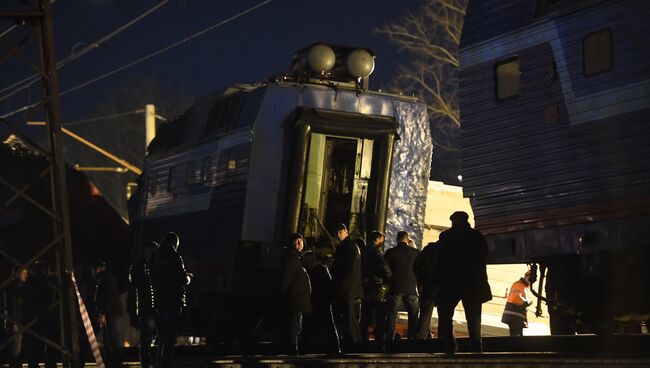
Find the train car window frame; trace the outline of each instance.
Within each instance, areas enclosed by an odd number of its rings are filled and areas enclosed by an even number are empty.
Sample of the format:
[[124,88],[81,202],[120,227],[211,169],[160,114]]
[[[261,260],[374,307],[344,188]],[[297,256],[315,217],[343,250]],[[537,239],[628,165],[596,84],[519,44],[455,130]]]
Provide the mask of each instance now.
[[237,161],[237,160],[234,154],[230,154],[226,162],[226,168],[227,176],[235,175],[234,174],[238,166]]
[[151,196],[152,196],[156,195],[157,189],[157,172],[153,171],[149,177],[149,186],[148,191]]
[[[613,41],[611,28],[605,28],[587,34],[583,37],[582,48],[583,74],[588,77],[611,71],[613,67]],[[591,39],[597,42],[593,44],[588,43]],[[606,55],[605,61],[603,61],[599,58]],[[603,38],[596,39],[597,37],[601,37],[606,36]]]
[[[495,97],[497,102],[501,102],[509,100],[516,98],[520,95],[521,91],[521,77],[520,79],[521,71],[521,62],[518,56],[515,56],[499,61],[494,65],[494,89]],[[514,77],[512,81],[504,78],[507,76],[499,73],[501,67],[512,64],[516,63],[517,67],[516,72],[516,88],[511,88],[515,93],[508,94],[506,95],[502,95],[499,88],[502,83],[510,82],[514,83]]]
[[194,176],[194,164],[193,160],[189,160],[187,163],[186,168],[185,186],[191,185],[195,183]]
[[175,167],[171,167],[168,169],[167,184],[167,192],[173,192],[174,188],[175,188],[174,177]]
[[204,183],[210,181],[210,171],[212,164],[212,157],[210,156],[206,156],[203,160],[202,164],[201,173],[201,182]]

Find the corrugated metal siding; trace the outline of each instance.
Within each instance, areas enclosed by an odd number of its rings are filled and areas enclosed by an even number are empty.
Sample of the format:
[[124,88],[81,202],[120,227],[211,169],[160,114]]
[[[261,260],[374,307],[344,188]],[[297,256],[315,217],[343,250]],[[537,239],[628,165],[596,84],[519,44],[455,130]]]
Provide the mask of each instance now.
[[498,0],[474,0],[469,2],[464,23],[462,43],[462,47],[471,45],[479,42],[516,29],[530,23],[533,18],[534,12],[535,1],[527,0],[512,0],[508,1]]
[[[157,240],[166,232],[173,231],[179,234],[187,268],[201,277],[196,282],[212,289],[228,288],[232,281],[236,247],[242,239],[243,218],[251,147],[252,127],[266,88],[248,89],[225,95],[223,91],[201,100],[178,119],[171,123],[147,160],[150,171],[147,195],[145,227],[146,240]],[[203,161],[209,157],[210,165],[205,180],[201,180]],[[174,189],[168,190],[168,175],[170,167],[174,168]],[[188,161],[193,163],[192,179],[188,180]],[[234,159],[235,169],[229,169],[227,163]],[[153,183],[156,188],[155,193],[150,189]]]
[[[244,208],[251,144],[248,142],[221,150],[217,161],[212,163],[210,174],[211,179],[209,183],[197,185],[208,185],[212,187],[212,191],[199,194],[194,193],[190,190],[165,191],[149,198],[149,203],[154,206],[157,201],[171,203],[175,206],[185,206],[198,195],[208,196],[209,206],[206,210],[182,212],[176,215],[156,217],[146,220],[147,233],[155,239],[170,230],[179,234],[186,256],[186,265],[189,270],[203,276],[202,282],[215,282],[213,276],[227,277],[222,282],[229,283],[233,270],[235,247],[241,239]],[[158,186],[165,186],[167,182],[165,175],[159,175]],[[228,160],[235,160],[237,167],[233,170],[228,170]],[[184,168],[185,159],[175,167]],[[205,261],[209,258],[210,262]]]
[[[469,66],[461,66],[460,94],[463,156],[463,184],[465,195],[471,198],[478,226],[505,226],[509,223],[494,221],[502,216],[508,216],[508,221],[523,221],[516,215],[526,216],[539,211],[607,201],[650,196],[650,121],[650,89],[642,88],[650,79],[649,52],[650,34],[647,20],[650,10],[643,1],[603,3],[554,19],[555,39],[515,50],[521,64],[520,95],[514,99],[497,103],[494,94],[494,63],[514,55],[511,51]],[[585,78],[582,69],[582,40],[587,33],[611,27],[614,53],[612,71]],[[612,91],[606,103],[596,100],[569,111],[567,104],[582,99],[586,100],[602,91]],[[558,104],[561,118],[555,123],[544,123],[544,110],[550,104]],[[569,80],[551,82],[544,76],[552,60],[557,62],[558,78],[568,76]],[[561,55],[550,44],[554,42],[562,45]],[[631,100],[644,108],[626,108]],[[536,28],[528,27],[522,38],[528,37]],[[567,86],[571,86],[571,101],[566,101]],[[604,111],[611,116],[600,118],[594,112]],[[461,59],[467,50],[461,48]]]

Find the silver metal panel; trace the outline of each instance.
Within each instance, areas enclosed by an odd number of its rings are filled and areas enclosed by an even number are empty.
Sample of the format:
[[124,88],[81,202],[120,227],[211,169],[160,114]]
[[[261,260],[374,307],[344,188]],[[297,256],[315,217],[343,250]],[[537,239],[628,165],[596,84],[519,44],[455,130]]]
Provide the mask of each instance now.
[[392,247],[398,231],[403,230],[408,231],[411,237],[420,249],[423,237],[427,188],[430,172],[431,160],[433,147],[429,123],[426,111],[426,106],[420,103],[410,102],[394,101],[395,117],[398,124],[398,133],[400,138],[395,144],[393,155],[390,189],[386,228],[387,247]]

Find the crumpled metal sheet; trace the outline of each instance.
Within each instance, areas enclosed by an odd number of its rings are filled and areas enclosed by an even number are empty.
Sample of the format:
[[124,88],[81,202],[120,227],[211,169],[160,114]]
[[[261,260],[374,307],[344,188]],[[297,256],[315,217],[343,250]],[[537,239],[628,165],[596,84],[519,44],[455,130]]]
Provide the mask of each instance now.
[[421,249],[425,222],[425,209],[433,146],[429,122],[427,116],[426,105],[416,102],[394,101],[395,115],[398,125],[399,140],[395,143],[393,155],[386,228],[386,248],[394,247],[397,231],[406,230],[417,246]]

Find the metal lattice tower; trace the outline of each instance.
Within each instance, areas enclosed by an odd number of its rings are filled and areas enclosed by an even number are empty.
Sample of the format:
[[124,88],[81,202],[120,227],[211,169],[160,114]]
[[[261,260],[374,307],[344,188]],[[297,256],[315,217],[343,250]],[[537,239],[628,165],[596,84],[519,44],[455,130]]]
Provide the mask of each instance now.
[[[51,203],[43,203],[27,193],[31,185],[36,187],[37,183],[12,183],[12,178],[4,178],[0,174],[0,189],[14,193],[5,201],[0,201],[0,216],[10,204],[16,201],[24,201],[24,206],[33,206],[51,218],[52,225],[51,236],[45,244],[34,244],[28,257],[21,257],[11,254],[0,245],[0,257],[17,267],[29,267],[42,258],[47,258],[55,268],[55,277],[48,278],[29,270],[33,275],[46,281],[49,288],[54,290],[55,300],[38,316],[27,322],[18,321],[7,314],[6,309],[1,310],[1,318],[19,327],[18,332],[0,343],[0,352],[11,345],[12,340],[19,333],[30,334],[47,346],[59,351],[65,366],[76,365],[79,359],[79,353],[76,304],[72,287],[67,272],[73,270],[69,208],[59,98],[52,19],[50,0],[15,0],[12,4],[5,1],[2,7],[9,10],[0,9],[0,21],[13,21],[14,25],[2,35],[10,31],[18,32],[25,35],[14,44],[0,38],[0,53],[4,53],[2,60],[10,58],[18,60],[40,75],[43,92],[42,103],[24,110],[21,120],[13,117],[0,118],[0,124],[13,135],[23,141],[31,143],[31,139],[20,130],[30,115],[42,109],[47,125],[47,137],[48,147],[44,149],[35,144],[30,145],[47,158],[48,166],[38,175],[38,181],[49,179]],[[56,339],[33,328],[40,318],[45,318],[52,310],[57,310],[60,330]],[[13,275],[0,280],[0,289],[7,289],[11,284]],[[34,44],[37,50],[25,50],[28,46]],[[34,231],[48,231],[44,229],[34,229]],[[39,58],[39,63],[30,60]]]

